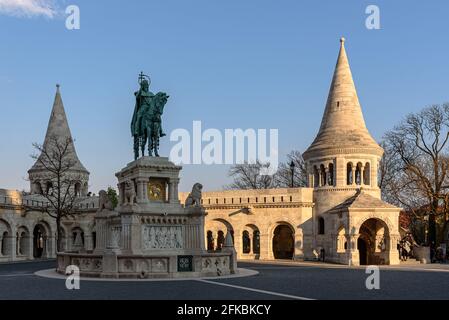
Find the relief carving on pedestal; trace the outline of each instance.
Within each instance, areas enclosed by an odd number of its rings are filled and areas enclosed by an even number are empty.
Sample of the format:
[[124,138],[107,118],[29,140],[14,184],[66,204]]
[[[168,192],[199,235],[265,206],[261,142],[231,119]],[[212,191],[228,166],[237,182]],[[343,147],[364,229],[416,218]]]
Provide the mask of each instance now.
[[151,226],[147,225],[142,227],[142,236],[143,242],[142,246],[144,250],[155,249],[181,249],[183,246],[182,226]]

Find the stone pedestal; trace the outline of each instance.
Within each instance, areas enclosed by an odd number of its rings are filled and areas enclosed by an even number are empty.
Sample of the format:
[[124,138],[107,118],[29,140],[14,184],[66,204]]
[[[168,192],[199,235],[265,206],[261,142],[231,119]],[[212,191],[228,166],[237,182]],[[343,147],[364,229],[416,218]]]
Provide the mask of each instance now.
[[175,165],[166,158],[143,157],[129,164],[117,174],[119,193],[119,204],[115,211],[102,208],[95,217],[97,238],[96,248],[92,254],[82,253],[61,253],[58,258],[58,271],[62,273],[69,262],[82,261],[79,265],[81,274],[92,277],[136,278],[165,278],[215,276],[225,275],[237,272],[236,253],[232,244],[218,253],[207,253],[205,246],[204,223],[205,211],[198,203],[187,207],[180,204],[178,194],[179,174],[181,167]]

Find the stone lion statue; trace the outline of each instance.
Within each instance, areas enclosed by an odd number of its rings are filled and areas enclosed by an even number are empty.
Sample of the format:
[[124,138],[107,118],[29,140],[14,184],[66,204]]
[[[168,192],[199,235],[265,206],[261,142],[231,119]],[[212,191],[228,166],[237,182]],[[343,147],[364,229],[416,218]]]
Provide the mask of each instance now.
[[134,184],[134,182],[130,180],[127,180],[125,183],[125,197],[124,204],[133,204],[135,203],[136,195]]
[[111,200],[109,196],[105,190],[101,190],[99,193],[99,210],[97,211],[109,210],[113,210],[114,208],[113,202]]
[[193,187],[191,192],[187,198],[185,202],[185,206],[188,207],[195,206],[199,206],[201,205],[202,191],[203,186],[199,183],[195,183]]

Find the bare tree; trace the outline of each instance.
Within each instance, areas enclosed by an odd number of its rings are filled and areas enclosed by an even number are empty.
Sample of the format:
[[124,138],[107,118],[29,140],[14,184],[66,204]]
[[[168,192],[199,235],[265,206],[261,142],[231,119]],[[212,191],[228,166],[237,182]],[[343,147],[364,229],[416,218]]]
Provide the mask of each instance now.
[[247,163],[235,165],[229,171],[228,175],[234,179],[233,183],[224,187],[227,189],[259,189],[282,188],[288,188],[292,187],[292,176],[291,163],[293,162],[294,166],[293,177],[293,187],[305,187],[307,184],[307,176],[305,164],[302,154],[298,151],[292,151],[287,156],[286,162],[280,163],[277,171],[270,175],[266,175],[261,173],[269,171],[270,165],[269,163],[262,163],[259,161],[253,164]]
[[268,189],[277,187],[277,182],[274,175],[265,175],[261,173],[270,167],[270,163],[261,163],[260,161],[256,161],[256,163],[250,163],[238,164],[232,167],[229,171],[228,175],[233,178],[233,183],[224,187],[227,189]]
[[[449,215],[449,104],[435,105],[424,109],[420,112],[408,115],[399,125],[385,135],[384,148],[386,152],[380,166],[381,176],[380,183],[383,190],[383,196],[412,214],[414,219],[422,222],[428,218],[428,241],[432,247],[437,244],[437,228],[441,231],[445,229],[448,223]],[[439,241],[443,232],[438,232]]]
[[57,228],[57,247],[60,251],[62,247],[63,230],[61,224],[63,218],[73,216],[76,210],[78,199],[76,192],[76,185],[80,180],[81,177],[77,175],[75,170],[76,161],[73,155],[74,150],[72,138],[60,138],[52,136],[47,139],[45,146],[34,142],[33,146],[39,154],[30,156],[36,161],[37,165],[46,171],[47,179],[47,185],[41,192],[47,203],[47,207],[40,209],[51,217],[55,219]]
[[[274,178],[277,180],[277,186],[287,188],[294,187],[294,188],[307,186],[307,177],[306,166],[303,158],[301,152],[295,150],[290,152],[287,156],[286,162],[280,163],[279,168]],[[291,166],[292,162],[294,164],[293,171],[293,180],[292,177],[292,170]]]

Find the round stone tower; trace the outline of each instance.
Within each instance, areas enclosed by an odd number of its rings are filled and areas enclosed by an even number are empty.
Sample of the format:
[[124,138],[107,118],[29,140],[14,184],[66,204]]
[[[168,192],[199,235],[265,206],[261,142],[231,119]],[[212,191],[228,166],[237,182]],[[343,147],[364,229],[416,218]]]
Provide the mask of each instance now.
[[355,194],[361,187],[367,194],[380,199],[380,191],[377,180],[378,164],[383,154],[383,150],[373,138],[367,130],[345,50],[345,38],[340,38],[341,46],[330,89],[326,106],[319,131],[314,141],[303,155],[307,165],[309,187],[314,188],[315,216],[319,215],[336,206]]

